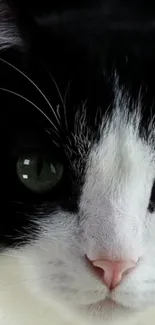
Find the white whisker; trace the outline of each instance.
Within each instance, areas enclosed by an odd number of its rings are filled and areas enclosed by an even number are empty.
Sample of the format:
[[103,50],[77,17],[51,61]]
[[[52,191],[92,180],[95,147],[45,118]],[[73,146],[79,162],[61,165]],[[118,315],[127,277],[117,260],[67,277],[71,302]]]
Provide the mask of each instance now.
[[54,124],[48,116],[40,109],[37,105],[27,98],[21,95],[20,94],[8,89],[4,88],[1,87],[0,90],[4,91],[17,96],[18,97],[24,100],[33,106],[47,119],[56,131],[56,133],[59,137],[58,130]]
[[8,257],[15,258],[15,257],[25,259],[26,261],[26,257],[22,256],[16,254],[16,255],[5,253],[1,253],[1,257],[2,256],[6,257],[4,256]]
[[6,64],[8,65],[18,72],[23,76],[35,87],[45,100],[47,104],[48,104],[51,109],[54,116],[59,126],[60,122],[54,110],[54,109],[49,101],[45,95],[32,79],[29,77],[23,72],[12,64],[1,58],[0,57],[0,61],[1,61]]
[[62,103],[62,105],[64,105],[64,101],[62,97],[61,93],[55,80],[49,71],[48,72],[56,88]]
[[[59,88],[54,78],[48,70],[49,75],[52,80],[55,86],[59,96],[62,103],[63,109],[64,107],[64,116],[66,128],[68,129],[67,117],[66,110],[65,102],[62,96]],[[69,84],[68,86],[66,91],[68,90]],[[65,94],[66,97],[66,92]]]
[[68,129],[67,115],[66,110],[66,105],[67,95],[71,81],[69,81],[67,86],[64,98],[64,113],[66,128]]
[[59,120],[61,120],[60,113],[60,107],[59,103],[56,107],[57,116],[59,117]]

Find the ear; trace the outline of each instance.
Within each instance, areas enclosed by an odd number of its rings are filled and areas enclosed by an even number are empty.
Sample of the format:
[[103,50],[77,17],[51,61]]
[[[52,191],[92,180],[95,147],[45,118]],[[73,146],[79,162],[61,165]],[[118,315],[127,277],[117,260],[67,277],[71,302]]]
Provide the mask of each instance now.
[[37,26],[36,17],[41,16],[48,13],[48,8],[50,12],[53,7],[53,2],[48,0],[44,0],[44,2],[36,0],[0,0],[0,49],[6,49],[12,47],[18,47],[18,49],[22,49],[24,47],[30,47],[31,41],[35,39],[35,33]]
[[17,27],[15,18],[10,8],[6,3],[4,0],[0,0],[0,50],[5,49],[11,47],[21,47],[22,45],[22,41]]

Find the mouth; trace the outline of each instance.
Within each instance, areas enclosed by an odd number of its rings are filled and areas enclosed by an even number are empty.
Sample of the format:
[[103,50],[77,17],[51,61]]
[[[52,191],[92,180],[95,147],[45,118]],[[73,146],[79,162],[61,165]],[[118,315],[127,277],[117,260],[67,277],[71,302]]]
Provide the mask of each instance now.
[[111,308],[118,307],[124,307],[122,305],[111,299],[110,299],[106,298],[108,299],[102,300],[100,301],[101,305],[105,307],[113,307]]
[[93,308],[101,310],[106,308],[107,309],[115,309],[119,308],[123,309],[125,308],[122,304],[118,303],[115,301],[109,298],[105,298],[107,299],[96,301],[98,302],[93,303],[86,307],[91,308]]
[[97,307],[98,305],[102,310],[102,308],[104,309],[108,309],[109,311],[113,309],[113,310],[117,310],[120,309],[126,311],[130,309],[131,311],[132,309],[132,308],[125,306],[122,304],[110,298],[106,298],[106,299],[98,301],[97,303]]

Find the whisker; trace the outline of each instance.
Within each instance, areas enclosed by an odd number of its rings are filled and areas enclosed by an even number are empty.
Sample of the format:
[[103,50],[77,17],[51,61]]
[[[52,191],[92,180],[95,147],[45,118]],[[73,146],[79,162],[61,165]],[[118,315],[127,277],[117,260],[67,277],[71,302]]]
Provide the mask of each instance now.
[[61,119],[60,114],[60,105],[58,104],[56,108],[57,116],[59,117],[59,121]]
[[12,201],[12,203],[14,203],[18,204],[23,205],[23,202],[17,201]]
[[66,105],[66,100],[69,89],[71,82],[72,81],[69,81],[67,86],[66,89],[64,99],[65,107]]
[[[49,75],[52,80],[55,86],[59,96],[62,103],[62,105],[64,109],[64,115],[66,128],[68,129],[67,116],[66,111],[66,107],[65,102],[63,98],[59,88],[54,78],[48,70]],[[66,92],[67,91],[68,91],[68,89],[69,85],[68,84]],[[65,100],[66,98],[66,93],[65,94]]]
[[[18,257],[17,258],[25,259],[27,258],[21,255],[17,255],[16,253],[16,255],[5,253],[1,253],[0,255],[6,257],[4,256],[14,258]],[[2,265],[1,264],[1,266],[2,266]]]
[[[1,253],[1,256],[11,257],[16,258],[16,257],[19,258],[26,260],[26,257],[22,255],[14,254],[14,253],[10,254],[7,252],[8,253],[3,252],[5,253]],[[16,252],[18,249],[18,245],[16,245],[13,249],[13,253],[15,251]]]
[[66,104],[67,96],[69,89],[71,81],[69,81],[67,86],[64,98],[64,112],[65,120],[66,128],[68,129],[67,115],[66,112]]
[[29,77],[23,72],[15,66],[7,61],[1,58],[0,57],[0,61],[1,61],[11,67],[18,72],[23,76],[35,87],[45,100],[47,104],[48,104],[51,109],[54,116],[58,124],[59,126],[60,124],[60,122],[54,110],[54,109],[49,101],[45,95],[32,79]]
[[48,70],[48,74],[49,73],[51,79],[52,79],[53,82],[56,88],[62,103],[62,105],[64,105],[64,101],[59,88],[54,78]]
[[[51,132],[47,129],[44,130],[51,136],[51,134],[54,133],[58,136],[57,137],[59,137],[59,139],[61,139],[60,136],[57,134],[58,133],[54,131],[56,130],[52,130],[52,133]],[[56,142],[52,139],[53,144],[54,143],[59,147],[61,145],[56,144]]]
[[59,137],[58,130],[54,124],[48,116],[34,103],[32,101],[20,94],[8,89],[0,87],[0,90],[7,92],[16,96],[24,100],[33,106],[47,119],[56,131],[56,133]]

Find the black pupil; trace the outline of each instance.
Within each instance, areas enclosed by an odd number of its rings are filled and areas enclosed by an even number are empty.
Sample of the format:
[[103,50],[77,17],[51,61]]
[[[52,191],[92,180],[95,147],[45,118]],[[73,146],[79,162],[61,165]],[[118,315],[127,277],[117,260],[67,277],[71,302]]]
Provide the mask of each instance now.
[[43,159],[40,155],[37,160],[37,172],[36,170],[37,174],[38,178],[42,170],[43,166]]

